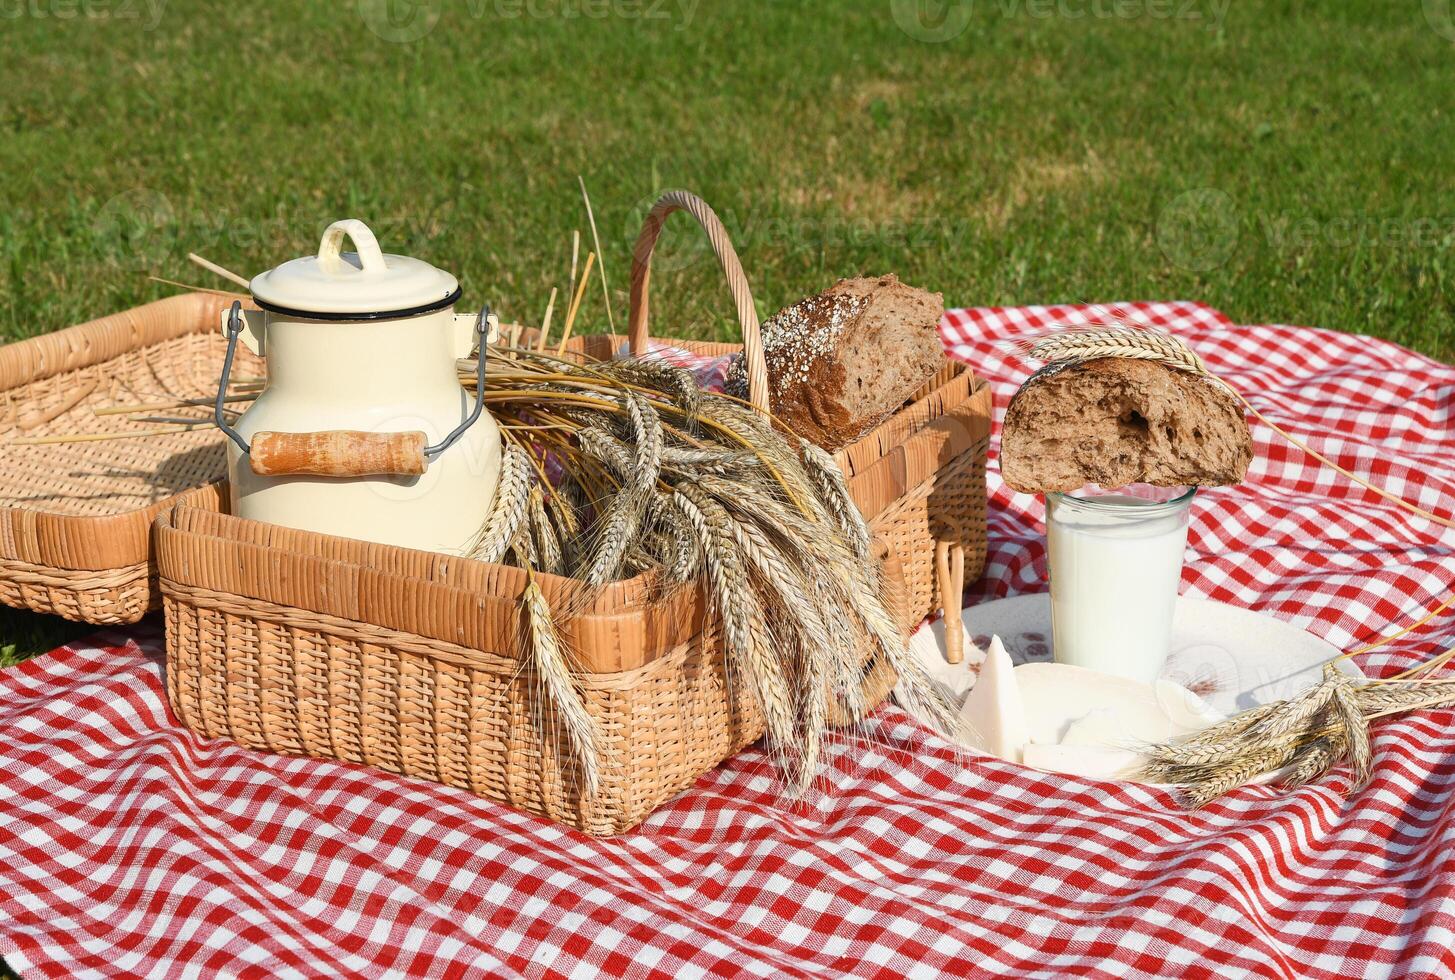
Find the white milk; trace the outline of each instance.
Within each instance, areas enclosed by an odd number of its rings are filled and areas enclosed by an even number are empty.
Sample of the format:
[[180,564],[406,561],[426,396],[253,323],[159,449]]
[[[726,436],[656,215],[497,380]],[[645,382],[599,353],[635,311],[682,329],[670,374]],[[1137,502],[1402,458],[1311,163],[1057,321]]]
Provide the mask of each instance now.
[[1087,498],[1048,494],[1047,522],[1055,661],[1151,683],[1157,676],[1168,653],[1173,615],[1186,545],[1190,492],[1174,500],[1157,502],[1119,493],[1107,493]]

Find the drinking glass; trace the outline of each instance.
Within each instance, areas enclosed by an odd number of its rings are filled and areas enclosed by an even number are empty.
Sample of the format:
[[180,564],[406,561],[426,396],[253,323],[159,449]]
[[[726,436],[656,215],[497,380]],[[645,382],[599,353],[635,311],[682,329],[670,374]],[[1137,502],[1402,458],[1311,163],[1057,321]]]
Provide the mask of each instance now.
[[1047,494],[1047,525],[1054,660],[1151,683],[1156,678],[1168,654],[1174,612],[1186,544],[1190,506],[1197,488],[1134,485],[1108,490],[1092,484],[1072,492]]

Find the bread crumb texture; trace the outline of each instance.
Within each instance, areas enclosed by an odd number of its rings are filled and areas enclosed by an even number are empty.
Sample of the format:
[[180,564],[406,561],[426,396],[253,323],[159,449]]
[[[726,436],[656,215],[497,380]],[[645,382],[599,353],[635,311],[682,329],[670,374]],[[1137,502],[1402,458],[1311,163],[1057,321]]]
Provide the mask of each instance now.
[[1241,482],[1252,459],[1252,440],[1242,409],[1232,394],[1212,379],[1150,361],[1119,358],[1104,358],[1068,365],[1054,365],[1029,379],[1011,400],[1002,431],[999,464],[1003,480],[1016,491],[1038,493],[1073,490],[1090,483],[1112,488],[1138,483],[1161,486],[1234,484]]

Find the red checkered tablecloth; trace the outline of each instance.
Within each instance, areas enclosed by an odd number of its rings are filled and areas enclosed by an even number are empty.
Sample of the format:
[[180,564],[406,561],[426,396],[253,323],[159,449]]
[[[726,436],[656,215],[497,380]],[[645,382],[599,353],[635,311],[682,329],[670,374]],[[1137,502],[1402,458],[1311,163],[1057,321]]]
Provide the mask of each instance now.
[[[22,976],[796,976],[913,974],[1370,976],[1455,974],[1455,715],[1429,712],[1378,724],[1375,782],[1346,801],[1344,774],[1292,794],[1248,787],[1198,813],[1183,812],[1164,790],[1054,776],[959,753],[890,706],[832,750],[828,794],[802,810],[781,807],[762,754],[746,751],[623,837],[597,841],[458,792],[349,765],[263,755],[195,737],[175,724],[164,703],[159,626],[73,645],[0,673],[0,953]],[[1256,460],[1245,485],[1198,495],[1184,584],[1186,592],[1270,611],[1345,647],[1418,615],[1455,577],[1455,536],[1407,516],[1258,429]],[[1434,512],[1455,513],[1455,369],[1371,339],[1286,326],[1236,326],[1205,306],[1132,303],[1130,313],[1186,338],[1263,410],[1327,454]],[[993,381],[1001,407],[1032,366],[996,341],[1093,312],[1067,307],[954,310],[945,321],[946,344]],[[1045,587],[1040,502],[1006,490],[991,471],[990,565],[976,595],[996,597]],[[1451,643],[1455,615],[1362,662],[1374,674]]]

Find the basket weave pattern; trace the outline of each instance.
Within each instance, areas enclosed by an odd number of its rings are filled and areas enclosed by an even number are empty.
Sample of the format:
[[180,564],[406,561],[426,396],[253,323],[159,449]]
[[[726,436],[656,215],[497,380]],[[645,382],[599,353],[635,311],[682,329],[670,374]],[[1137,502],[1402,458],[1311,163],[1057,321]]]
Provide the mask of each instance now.
[[575,765],[562,738],[541,734],[543,712],[535,679],[511,658],[215,592],[168,585],[165,605],[168,624],[169,696],[185,725],[202,736],[229,738],[251,748],[354,762],[441,783],[598,835],[619,833],[642,821],[656,807],[761,735],[762,722],[750,698],[739,691],[730,696],[714,629],[630,672],[577,675],[577,687],[599,733],[601,785],[596,797],[583,801],[576,792]]
[[13,607],[62,616],[69,620],[99,624],[115,624],[136,622],[150,610],[157,579],[146,562],[105,571],[70,571],[9,559],[0,559],[0,602]]
[[950,463],[937,480],[918,486],[870,524],[887,543],[891,555],[899,561],[904,599],[893,603],[901,629],[910,632],[928,615],[937,609],[940,594],[936,578],[934,541],[951,541],[965,549],[967,580],[973,581],[983,570],[986,556],[985,483],[985,444]]
[[[22,608],[98,624],[133,623],[156,605],[149,527],[157,512],[180,503],[217,509],[222,501],[215,484],[226,472],[221,434],[209,428],[153,436],[32,446],[12,444],[19,439],[142,431],[158,425],[128,421],[124,415],[97,415],[97,410],[119,405],[158,403],[215,395],[224,346],[217,319],[228,298],[206,294],[186,294],[0,348],[0,443],[7,443],[0,472],[0,601]],[[240,361],[240,372],[261,373],[262,361],[249,355]]]

